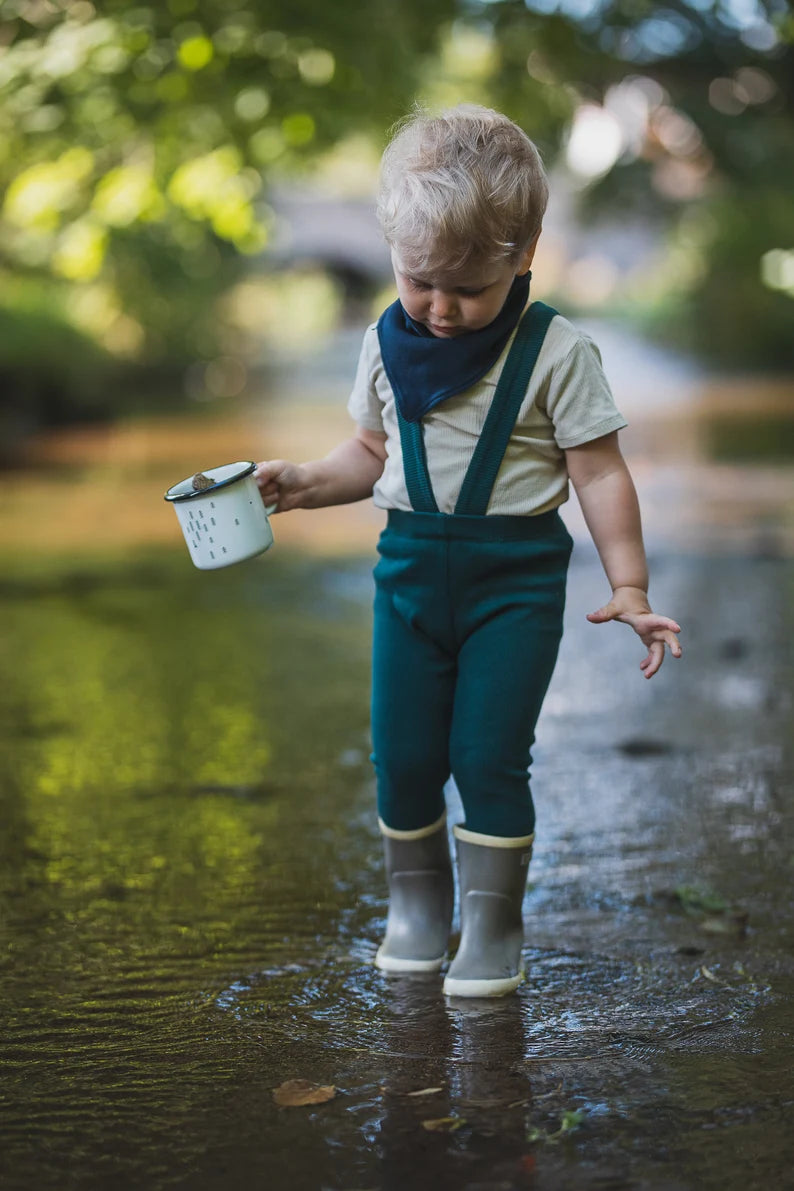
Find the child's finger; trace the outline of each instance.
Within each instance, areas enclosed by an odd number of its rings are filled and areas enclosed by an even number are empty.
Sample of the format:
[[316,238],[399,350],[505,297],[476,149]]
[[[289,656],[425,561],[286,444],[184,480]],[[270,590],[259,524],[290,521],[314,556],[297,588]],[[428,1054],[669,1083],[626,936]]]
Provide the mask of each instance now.
[[664,647],[663,643],[657,641],[652,643],[649,648],[647,657],[639,664],[643,670],[645,678],[650,678],[657,672],[661,665],[664,657]]
[[674,657],[679,658],[682,656],[683,651],[677,636],[672,632],[664,633],[665,640],[669,648],[671,653]]
[[[651,641],[661,643],[663,649],[666,644],[674,657],[681,657],[683,652],[682,648],[676,635],[670,630],[651,634]],[[644,638],[647,642],[647,638]]]
[[682,631],[680,626],[672,619],[665,617],[657,617],[658,627],[671,631],[673,633],[678,633]]
[[654,632],[669,631],[673,633],[681,632],[681,628],[675,621],[670,618],[650,613],[644,613],[642,616],[642,623],[641,627],[644,632]]
[[592,623],[603,623],[614,618],[615,614],[615,610],[612,604],[608,603],[595,611],[586,615],[586,619]]

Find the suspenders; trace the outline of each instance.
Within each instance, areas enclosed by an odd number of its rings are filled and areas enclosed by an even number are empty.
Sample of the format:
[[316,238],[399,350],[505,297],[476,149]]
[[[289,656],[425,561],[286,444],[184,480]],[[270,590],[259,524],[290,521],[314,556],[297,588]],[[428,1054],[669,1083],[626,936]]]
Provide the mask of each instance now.
[[[557,311],[541,302],[534,302],[521,319],[506,360],[479,440],[462,485],[454,511],[455,515],[478,516],[485,515],[493,486],[512,432],[548,327]],[[406,484],[413,511],[439,513],[429,477],[421,422],[409,423],[402,418],[397,409],[400,433]]]

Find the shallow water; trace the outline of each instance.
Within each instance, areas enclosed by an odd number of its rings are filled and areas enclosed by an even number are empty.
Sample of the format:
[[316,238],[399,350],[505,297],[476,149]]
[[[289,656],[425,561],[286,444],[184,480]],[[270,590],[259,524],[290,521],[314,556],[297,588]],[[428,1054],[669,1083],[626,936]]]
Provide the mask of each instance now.
[[[572,565],[566,639],[540,727],[534,770],[539,835],[525,907],[528,979],[516,997],[496,1002],[443,1001],[439,978],[388,978],[371,966],[386,911],[368,754],[367,711],[370,557],[324,558],[284,549],[250,564],[205,576],[193,571],[183,551],[138,550],[121,560],[99,552],[78,565],[43,556],[3,567],[0,715],[0,944],[2,1165],[7,1188],[193,1188],[392,1189],[757,1189],[787,1186],[794,1123],[791,802],[791,560],[739,553],[712,556],[656,551],[656,603],[686,620],[688,655],[647,684],[636,669],[640,655],[619,626],[589,627],[583,613],[600,601],[602,584],[593,554],[579,544]],[[314,1107],[278,1108],[272,1090],[291,1077],[337,1087],[334,1099]]]
[[[539,825],[525,907],[527,980],[515,997],[493,1002],[444,1001],[439,978],[388,978],[371,966],[387,910],[368,756],[368,660],[373,543],[382,517],[367,504],[276,519],[276,547],[263,559],[209,575],[192,570],[163,490],[198,467],[236,458],[316,456],[348,432],[341,371],[313,355],[311,384],[297,371],[279,399],[205,419],[158,419],[49,437],[34,445],[28,468],[3,476],[0,541],[0,1182],[10,1189],[234,1191],[241,1185],[299,1191],[508,1191],[764,1191],[789,1186],[792,1158],[794,1031],[791,738],[793,529],[789,431],[746,435],[748,408],[790,428],[787,387],[719,380],[672,369],[669,355],[632,354],[598,335],[630,426],[624,438],[641,495],[651,555],[654,603],[684,623],[685,658],[644,683],[629,631],[583,620],[605,597],[603,579],[573,501],[564,512],[575,539],[563,649],[539,727],[532,777]],[[333,1099],[315,1106],[278,1108],[272,1091],[294,1077],[337,1088]],[[452,821],[462,818],[454,788],[448,792]]]

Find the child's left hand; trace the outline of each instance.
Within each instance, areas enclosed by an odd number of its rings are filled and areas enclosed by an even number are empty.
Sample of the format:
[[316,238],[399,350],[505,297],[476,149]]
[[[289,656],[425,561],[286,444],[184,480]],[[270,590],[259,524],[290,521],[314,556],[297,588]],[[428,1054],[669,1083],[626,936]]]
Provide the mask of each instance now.
[[646,593],[641,588],[620,587],[613,591],[612,599],[600,609],[587,615],[589,622],[597,624],[617,620],[630,625],[648,649],[647,655],[639,664],[646,678],[651,678],[663,663],[666,644],[675,658],[682,657],[682,649],[676,634],[681,631],[680,627],[673,619],[651,612]]

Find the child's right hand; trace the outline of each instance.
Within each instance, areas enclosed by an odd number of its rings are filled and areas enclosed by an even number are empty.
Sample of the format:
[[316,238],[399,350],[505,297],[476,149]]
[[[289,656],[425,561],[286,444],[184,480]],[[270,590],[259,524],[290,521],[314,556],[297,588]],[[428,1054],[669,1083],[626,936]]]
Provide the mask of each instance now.
[[259,488],[263,503],[267,506],[276,505],[274,512],[284,512],[301,506],[301,500],[307,488],[303,467],[283,460],[260,461],[254,473],[254,478]]
[[322,459],[295,464],[280,459],[261,462],[257,465],[254,476],[266,506],[275,505],[278,512],[301,508],[318,508],[358,501],[372,495],[373,487],[383,471],[386,458],[385,433],[370,431],[358,427],[355,435],[340,443]]

